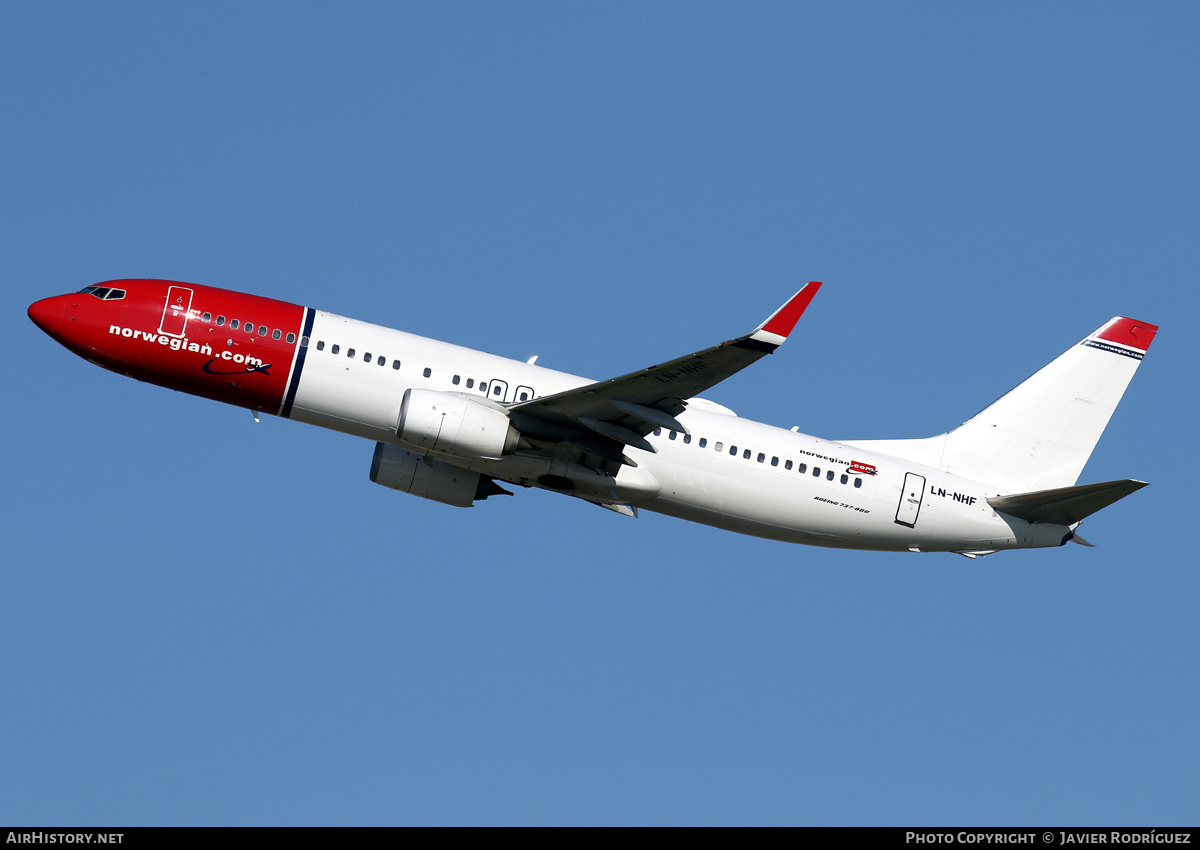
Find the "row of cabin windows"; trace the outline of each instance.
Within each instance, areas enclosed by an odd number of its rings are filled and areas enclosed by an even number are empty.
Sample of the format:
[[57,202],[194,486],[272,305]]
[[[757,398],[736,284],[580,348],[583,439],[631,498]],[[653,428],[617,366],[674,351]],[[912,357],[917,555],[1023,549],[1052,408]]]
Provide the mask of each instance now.
[[[802,462],[796,465],[797,472],[802,475],[808,472],[808,465]],[[755,454],[751,449],[742,448],[742,458],[748,460]],[[825,473],[826,480],[833,481],[837,475],[836,470],[828,469]],[[757,452],[756,462],[765,464],[767,457],[764,452]],[[714,450],[718,453],[724,451],[724,445],[720,440],[714,443]],[[822,471],[819,466],[813,466],[812,471],[813,477],[821,478]],[[770,465],[777,468],[780,464],[780,458],[773,455],[770,459]],[[737,456],[739,451],[737,445],[730,445],[728,452],[732,456]],[[698,441],[699,448],[706,448],[709,440],[705,437],[701,437]],[[849,483],[849,474],[841,473],[839,481],[844,485]],[[794,465],[792,459],[786,459],[783,466],[787,470],[792,470]],[[862,488],[862,477],[856,477],[853,484],[854,488]],[[668,431],[668,438],[672,441],[680,437],[676,431]],[[690,444],[692,440],[691,434],[686,434],[681,436],[684,444]],[[655,436],[661,436],[663,428],[656,428],[654,432]]]
[[[502,384],[498,383],[492,387],[492,394],[498,397],[503,395],[504,389]],[[527,389],[519,392],[519,401],[526,401],[530,399],[530,394]],[[478,385],[479,392],[486,395],[488,391],[488,384],[481,380]],[[475,389],[476,382],[474,378],[466,378],[465,385],[467,389]],[[376,365],[385,366],[388,358],[380,354],[376,359]],[[402,361],[394,358],[391,362],[392,370],[400,370]],[[340,354],[340,344],[331,344],[330,352],[335,355]],[[462,377],[455,374],[452,378],[452,384],[458,387],[462,382]],[[356,349],[348,348],[346,352],[348,358],[353,360],[356,356]],[[432,376],[432,369],[426,366],[423,370],[423,377],[428,378]],[[363,354],[363,361],[368,363],[372,362],[372,354],[368,352]],[[319,340],[316,346],[317,350],[322,352],[325,348],[324,340]],[[306,347],[309,339],[306,337],[301,340],[301,345]]]
[[[257,325],[251,322],[233,318],[228,320],[228,327],[232,330],[242,329],[248,334],[252,335],[256,333],[261,337],[266,337],[269,331],[273,340],[279,340],[285,336],[280,329],[271,329],[265,325]],[[200,319],[206,323],[212,323],[214,314],[206,311],[201,314]],[[215,321],[216,327],[225,327],[227,320],[226,316],[218,315]],[[290,344],[296,342],[296,334],[289,331],[286,335],[286,342]]]
[[[364,362],[369,363],[374,359],[377,366],[385,366],[389,359],[383,355],[375,357],[369,352],[365,352],[362,358]],[[346,352],[348,359],[354,359],[357,353],[355,348],[347,348]],[[330,352],[335,355],[339,354],[341,350],[340,345],[335,343],[330,348]],[[401,361],[394,358],[391,362],[393,370],[399,370],[401,366]],[[316,346],[318,351],[325,351],[325,341],[319,340]],[[308,337],[302,339],[301,345],[307,347],[308,341]]]

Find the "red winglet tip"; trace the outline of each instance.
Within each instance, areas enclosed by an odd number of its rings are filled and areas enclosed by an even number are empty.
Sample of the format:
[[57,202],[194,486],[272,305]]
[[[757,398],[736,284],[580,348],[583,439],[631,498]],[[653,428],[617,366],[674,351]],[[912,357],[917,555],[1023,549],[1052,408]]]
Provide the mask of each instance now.
[[1158,326],[1125,317],[1117,317],[1097,333],[1097,338],[1144,351],[1148,350],[1158,330]]
[[811,281],[775,313],[771,316],[763,326],[762,330],[786,338],[791,332],[801,316],[809,305],[822,284],[818,281]]

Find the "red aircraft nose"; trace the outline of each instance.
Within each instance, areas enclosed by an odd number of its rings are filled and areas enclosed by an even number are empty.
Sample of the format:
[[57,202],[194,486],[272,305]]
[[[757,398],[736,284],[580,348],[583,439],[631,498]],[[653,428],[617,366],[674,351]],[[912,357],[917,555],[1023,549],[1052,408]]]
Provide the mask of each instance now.
[[65,297],[60,295],[40,300],[30,305],[27,312],[31,320],[42,330],[57,339],[65,304]]

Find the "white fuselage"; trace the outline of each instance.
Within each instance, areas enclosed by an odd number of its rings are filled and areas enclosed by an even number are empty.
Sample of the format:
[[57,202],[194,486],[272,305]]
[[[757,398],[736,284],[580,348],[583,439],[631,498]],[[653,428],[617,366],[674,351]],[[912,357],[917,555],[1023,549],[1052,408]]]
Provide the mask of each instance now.
[[[1065,526],[1029,523],[995,512],[985,500],[1002,494],[979,483],[912,462],[740,418],[719,405],[695,398],[677,419],[690,433],[656,432],[647,436],[657,453],[626,447],[626,455],[638,464],[609,471],[611,464],[571,462],[572,452],[564,450],[561,459],[519,453],[495,460],[453,458],[454,464],[510,483],[564,492],[539,482],[539,478],[571,481],[570,494],[610,507],[632,506],[746,534],[791,542],[859,549],[972,552],[1060,545],[1071,531]],[[318,311],[290,418],[419,452],[397,437],[397,422],[404,393],[409,388],[437,390],[508,404],[551,395],[593,383],[581,377]]]

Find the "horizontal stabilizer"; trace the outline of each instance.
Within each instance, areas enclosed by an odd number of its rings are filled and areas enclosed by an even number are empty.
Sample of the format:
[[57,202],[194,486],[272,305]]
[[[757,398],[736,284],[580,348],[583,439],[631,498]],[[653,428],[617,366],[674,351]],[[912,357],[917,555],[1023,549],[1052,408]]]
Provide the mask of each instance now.
[[1072,525],[1142,487],[1147,486],[1147,482],[1129,479],[1123,480],[1046,490],[988,499],[988,504],[997,511],[1031,522]]

